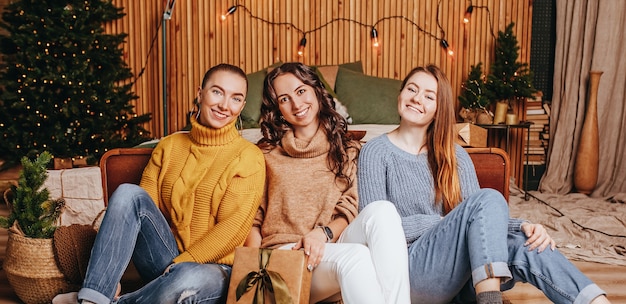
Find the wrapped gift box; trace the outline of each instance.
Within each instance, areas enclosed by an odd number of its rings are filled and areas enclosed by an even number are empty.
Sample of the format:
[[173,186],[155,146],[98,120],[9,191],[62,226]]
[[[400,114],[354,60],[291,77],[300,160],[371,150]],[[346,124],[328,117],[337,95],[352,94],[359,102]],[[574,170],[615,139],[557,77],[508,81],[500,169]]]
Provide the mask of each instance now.
[[48,189],[50,193],[50,197],[54,199],[59,198],[63,198],[66,204],[61,216],[61,225],[67,226],[73,224],[92,224],[95,218],[104,207],[104,203],[100,167],[86,167],[84,168],[79,168],[56,170],[48,170],[48,178],[44,184]]
[[[309,303],[311,276],[311,272],[307,270],[306,259],[303,251],[299,250],[284,250],[278,249],[274,250],[245,247],[237,247],[235,253],[235,258],[230,280],[228,292],[227,304],[242,303],[253,303],[257,292],[257,288],[263,278],[259,277],[265,273],[269,273],[269,278],[276,278],[276,274],[280,275],[288,290],[288,294],[292,301],[283,303]],[[282,295],[277,290],[281,284],[274,279],[272,279],[272,285],[275,291],[272,295],[266,288],[262,291],[264,294],[263,301],[257,304],[271,304],[276,303],[275,297],[279,297]],[[237,301],[238,286],[243,282],[244,287],[248,282],[249,290],[242,292],[241,297]],[[260,271],[264,264],[259,261],[267,262],[265,271]],[[265,257],[261,257],[261,251],[267,250]],[[268,260],[267,258],[267,252],[271,253]]]
[[455,126],[458,134],[457,139],[458,144],[464,147],[487,147],[487,129],[480,127],[470,123],[457,123]]

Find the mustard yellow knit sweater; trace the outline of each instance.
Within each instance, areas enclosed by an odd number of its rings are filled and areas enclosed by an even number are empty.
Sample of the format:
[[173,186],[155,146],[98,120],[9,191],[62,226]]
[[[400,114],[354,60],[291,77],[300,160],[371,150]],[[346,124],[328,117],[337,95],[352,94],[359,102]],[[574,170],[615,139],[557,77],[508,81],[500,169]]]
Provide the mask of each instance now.
[[169,223],[178,244],[180,255],[174,259],[175,263],[190,261],[201,263],[212,263],[233,264],[235,247],[242,245],[250,229],[264,191],[265,173],[264,157],[260,149],[240,136],[234,122],[220,129],[205,128],[192,117],[192,130],[188,133],[176,133],[162,139],[155,148],[149,162],[144,171],[140,185],[148,192]]

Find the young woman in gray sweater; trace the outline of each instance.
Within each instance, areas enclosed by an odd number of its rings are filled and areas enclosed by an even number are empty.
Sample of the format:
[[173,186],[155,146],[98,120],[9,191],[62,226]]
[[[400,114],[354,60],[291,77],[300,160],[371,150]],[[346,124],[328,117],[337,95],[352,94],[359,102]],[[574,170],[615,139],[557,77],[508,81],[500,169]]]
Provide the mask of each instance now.
[[499,192],[491,189],[480,189],[473,164],[467,152],[455,143],[455,127],[454,101],[449,81],[439,68],[432,66],[414,68],[404,79],[397,104],[401,121],[398,128],[367,142],[361,150],[358,165],[358,182],[360,209],[379,201],[390,201],[395,205],[401,217],[408,248],[412,303],[440,303],[459,302],[502,303],[501,290],[511,289],[516,281],[528,282],[539,288],[554,303],[608,303],[603,291],[586,277],[555,248],[555,243],[542,225],[510,218],[507,202]]

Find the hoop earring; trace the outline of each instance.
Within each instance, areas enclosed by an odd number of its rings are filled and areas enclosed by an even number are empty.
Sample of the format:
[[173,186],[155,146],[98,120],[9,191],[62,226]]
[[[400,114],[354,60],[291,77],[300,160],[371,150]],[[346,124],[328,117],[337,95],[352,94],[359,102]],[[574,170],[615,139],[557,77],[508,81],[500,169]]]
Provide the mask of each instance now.
[[241,116],[242,115],[238,115],[236,126],[237,130],[238,130],[240,135],[242,135],[243,127],[243,122]]
[[[195,117],[197,121],[198,119],[200,114],[200,110],[199,103],[197,98],[194,98],[193,102],[193,106],[191,110],[190,112],[189,110],[189,120],[192,118],[194,113],[196,114]],[[196,109],[197,107],[197,112],[195,111]]]

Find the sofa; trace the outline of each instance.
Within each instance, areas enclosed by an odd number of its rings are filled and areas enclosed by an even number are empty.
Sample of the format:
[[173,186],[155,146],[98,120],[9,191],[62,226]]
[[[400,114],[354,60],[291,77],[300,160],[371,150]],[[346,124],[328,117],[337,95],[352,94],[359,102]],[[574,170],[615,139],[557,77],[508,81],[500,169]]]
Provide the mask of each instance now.
[[[117,148],[107,152],[101,157],[100,166],[103,188],[103,195],[105,206],[108,202],[108,199],[118,186],[123,183],[130,183],[139,184],[143,170],[150,158],[152,148]],[[475,165],[479,183],[482,188],[492,188],[501,192],[508,202],[509,194],[510,172],[508,155],[502,149],[496,148],[466,148]]]

